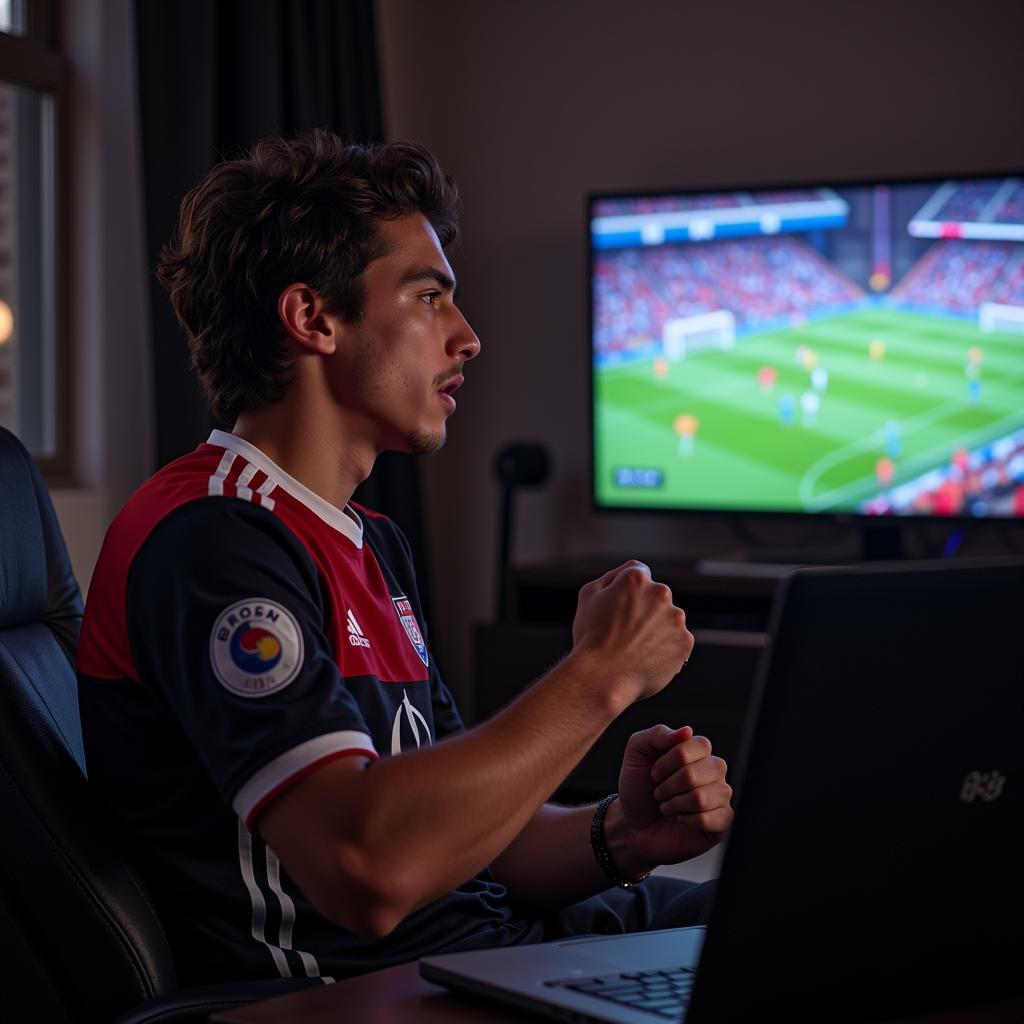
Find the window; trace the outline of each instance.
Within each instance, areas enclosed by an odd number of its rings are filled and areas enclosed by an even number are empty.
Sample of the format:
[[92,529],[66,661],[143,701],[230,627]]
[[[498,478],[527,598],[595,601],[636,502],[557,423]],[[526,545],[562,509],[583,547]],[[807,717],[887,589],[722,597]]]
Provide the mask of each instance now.
[[63,140],[67,64],[52,42],[53,0],[0,0],[0,423],[20,436],[48,478],[57,483],[69,479],[69,365],[64,298],[67,284],[65,270]]
[[24,0],[0,0],[0,31],[16,35],[23,35],[25,31],[25,5]]

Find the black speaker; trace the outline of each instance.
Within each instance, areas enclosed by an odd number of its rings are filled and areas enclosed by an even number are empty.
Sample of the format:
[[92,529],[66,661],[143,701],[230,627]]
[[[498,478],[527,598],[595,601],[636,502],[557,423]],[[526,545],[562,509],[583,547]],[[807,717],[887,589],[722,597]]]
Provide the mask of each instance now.
[[506,487],[523,486],[536,486],[546,482],[549,470],[549,457],[546,449],[537,444],[527,443],[510,444],[499,451],[495,460],[495,472],[498,478]]

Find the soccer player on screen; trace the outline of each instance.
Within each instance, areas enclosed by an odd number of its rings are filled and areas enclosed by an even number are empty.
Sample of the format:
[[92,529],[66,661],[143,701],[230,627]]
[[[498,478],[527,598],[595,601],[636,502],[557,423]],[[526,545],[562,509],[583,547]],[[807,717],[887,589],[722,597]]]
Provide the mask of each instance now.
[[695,439],[699,426],[698,418],[691,414],[685,413],[677,416],[674,421],[674,430],[678,437],[677,452],[680,457],[689,458],[694,454]]
[[627,561],[581,589],[568,656],[492,720],[467,730],[431,656],[408,545],[392,521],[349,501],[382,450],[428,453],[443,445],[457,390],[481,345],[455,302],[455,275],[446,253],[457,229],[455,185],[426,150],[408,144],[362,148],[319,131],[293,140],[265,139],[243,158],[219,164],[182,202],[178,233],[161,255],[158,271],[188,336],[192,357],[222,430],[156,474],[129,501],[110,527],[90,588],[79,653],[80,699],[90,781],[109,804],[137,850],[166,924],[183,982],[280,975],[326,976],[380,968],[436,951],[537,941],[565,935],[696,923],[708,889],[661,877],[639,884],[653,867],[702,854],[720,840],[733,819],[725,764],[692,728],[658,725],[632,736],[624,753],[618,791],[594,807],[562,808],[545,802],[620,711],[665,687],[686,661],[694,644],[682,611],[641,562]]

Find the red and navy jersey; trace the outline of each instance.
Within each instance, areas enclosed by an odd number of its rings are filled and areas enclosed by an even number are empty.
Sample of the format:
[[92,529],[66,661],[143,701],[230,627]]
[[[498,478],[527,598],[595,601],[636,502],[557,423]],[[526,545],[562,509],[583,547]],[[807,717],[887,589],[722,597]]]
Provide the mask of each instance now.
[[329,760],[353,755],[374,758],[396,755],[463,729],[457,710],[430,657],[408,544],[391,520],[354,505],[340,510],[286,474],[252,444],[216,430],[207,443],[161,470],[135,493],[110,527],[90,585],[78,654],[79,694],[90,781],[125,827],[160,906],[183,979],[188,982],[274,975],[325,975],[375,969],[441,949],[503,944],[533,938],[537,927],[512,913],[504,889],[486,873],[412,915],[384,939],[360,939],[318,915],[253,828],[261,810],[288,787]]

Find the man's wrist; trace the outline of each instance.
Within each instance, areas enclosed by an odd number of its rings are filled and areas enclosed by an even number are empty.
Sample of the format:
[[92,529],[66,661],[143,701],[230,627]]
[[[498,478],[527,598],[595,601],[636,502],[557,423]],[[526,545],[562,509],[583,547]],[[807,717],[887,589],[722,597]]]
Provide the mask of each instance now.
[[567,670],[581,693],[585,693],[600,711],[602,718],[609,722],[613,721],[632,704],[635,698],[630,695],[620,676],[609,669],[607,657],[585,645],[580,645],[573,648],[558,667]]
[[610,860],[610,864],[602,866],[609,878],[618,883],[639,881],[646,877],[655,866],[639,857],[636,851],[633,832],[627,822],[620,801],[617,797],[608,801],[601,823],[601,836],[604,847]]

